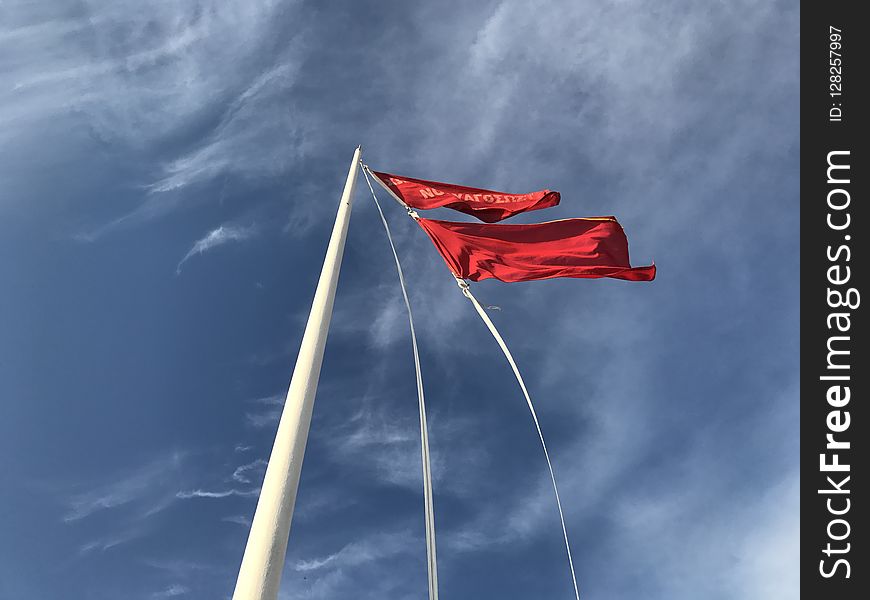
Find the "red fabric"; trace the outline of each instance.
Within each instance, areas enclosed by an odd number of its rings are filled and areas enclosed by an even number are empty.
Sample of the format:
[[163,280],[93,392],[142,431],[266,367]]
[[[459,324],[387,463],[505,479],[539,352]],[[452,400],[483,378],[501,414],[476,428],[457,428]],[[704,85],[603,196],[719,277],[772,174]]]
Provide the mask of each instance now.
[[473,281],[495,278],[505,282],[512,282],[564,277],[587,278],[609,277],[634,281],[649,281],[655,278],[656,266],[630,267],[627,239],[622,228],[613,216],[603,217],[570,219],[527,225],[497,225],[417,219],[431,239],[454,275]]
[[471,215],[487,223],[497,222],[519,213],[555,206],[559,204],[560,198],[559,192],[544,190],[523,194],[512,194],[445,183],[417,179],[372,171],[387,187],[410,207],[421,210],[446,207]]

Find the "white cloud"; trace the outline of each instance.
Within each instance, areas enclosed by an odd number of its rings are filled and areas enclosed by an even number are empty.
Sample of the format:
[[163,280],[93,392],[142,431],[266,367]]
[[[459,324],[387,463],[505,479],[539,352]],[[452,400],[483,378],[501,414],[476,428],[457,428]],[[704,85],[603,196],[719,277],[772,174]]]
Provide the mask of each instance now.
[[258,459],[256,460],[236,467],[232,475],[233,480],[239,483],[251,483],[249,478],[251,475],[249,471],[263,471],[269,462],[264,459]]
[[[732,567],[731,585],[735,590],[735,596],[743,598],[764,598],[768,600],[788,600],[799,597],[800,580],[797,568],[800,557],[800,515],[799,472],[790,474],[776,485],[766,490],[753,511],[746,515],[740,526],[743,534],[734,553],[738,558],[737,564]],[[726,539],[735,525],[732,521],[723,525],[722,537]]]
[[338,551],[325,557],[303,560],[297,560],[292,566],[293,570],[301,572],[319,570],[325,567],[337,569],[359,566],[379,559],[392,556],[410,549],[412,544],[418,541],[409,532],[398,532],[400,533],[377,534],[362,540],[348,544]]
[[[210,110],[213,100],[231,97],[235,89],[256,89],[263,76],[249,74],[250,61],[259,50],[258,40],[266,38],[277,3],[270,1],[253,4],[237,0],[188,3],[154,1],[99,3],[86,1],[76,15],[56,11],[56,20],[45,20],[45,12],[22,4],[10,13],[0,29],[0,63],[11,85],[0,91],[0,105],[4,125],[13,125],[12,134],[21,133],[20,128],[53,116],[79,112],[85,115],[100,136],[133,145],[144,145],[171,134],[190,119]],[[245,99],[251,94],[243,90],[238,98]]]
[[254,403],[272,406],[283,406],[286,398],[286,394],[279,393],[273,395],[257,398],[249,401]]
[[203,573],[220,571],[221,569],[210,563],[192,561],[187,559],[167,558],[164,552],[159,559],[149,559],[143,560],[144,564],[154,569],[170,574],[175,579],[181,579],[189,577],[194,573]]
[[339,557],[339,553],[335,553],[320,559],[300,560],[295,563],[293,567],[296,571],[305,571],[316,570],[328,565],[334,561]]
[[[311,140],[311,118],[295,110],[292,94],[304,56],[305,31],[289,36],[279,29],[282,19],[297,8],[294,0],[267,0],[253,3],[242,0],[198,0],[194,2],[170,2],[163,0],[124,1],[109,3],[87,0],[74,5],[13,2],[0,22],[0,70],[5,74],[0,91],[0,178],[8,183],[0,210],[25,202],[29,181],[57,155],[95,154],[101,147],[117,157],[136,155],[140,166],[128,187],[136,204],[116,202],[116,213],[124,215],[73,236],[79,240],[92,240],[112,230],[167,214],[191,196],[177,193],[189,185],[222,177],[264,177],[280,174],[304,153]],[[16,158],[23,155],[36,166],[34,170],[16,168]],[[46,132],[61,132],[50,136],[52,148],[46,148]],[[279,51],[274,44],[276,36],[284,40]]]
[[79,547],[79,555],[85,555],[97,551],[104,552],[110,549],[135,539],[144,534],[143,528],[139,527],[135,527],[125,531],[119,532],[93,540],[84,544]]
[[232,516],[222,517],[221,521],[240,525],[246,528],[250,528],[251,524],[251,521],[249,517],[241,515],[236,515]]
[[244,497],[254,497],[259,495],[260,489],[258,488],[246,490],[241,490],[232,488],[230,489],[213,491],[197,489],[186,491],[178,491],[175,496],[180,499],[204,498],[219,499],[233,496]]
[[245,416],[246,424],[251,427],[258,429],[271,427],[275,425],[279,422],[282,412],[284,403],[286,398],[286,394],[277,394],[255,399],[248,401],[266,407],[258,411],[252,411],[246,412]]
[[222,225],[208,233],[202,238],[196,241],[191,248],[179,262],[176,269],[176,274],[180,274],[183,264],[195,255],[201,255],[218,247],[234,241],[241,241],[249,239],[255,234],[256,230],[252,227],[247,228],[229,225]]
[[[718,487],[713,481],[706,492],[697,484],[686,490],[673,481],[661,489],[638,496],[625,496],[613,505],[610,515],[615,526],[601,552],[613,564],[630,565],[647,580],[649,588],[656,596],[668,598],[760,598],[782,600],[799,597],[799,524],[798,475],[797,471],[786,473],[763,493],[739,503],[718,501],[709,491]],[[709,480],[709,468],[697,464],[708,473],[690,473],[694,482]]]
[[[382,409],[377,409],[373,397],[362,401],[360,410],[344,424],[337,425],[338,431],[321,434],[337,441],[328,448],[333,459],[342,464],[353,464],[358,468],[370,470],[381,482],[417,490],[421,490],[422,482],[419,443],[419,425],[415,425],[411,412],[402,418],[388,418]],[[433,479],[437,479],[440,472],[440,455],[432,449]]]
[[149,518],[169,508],[176,500],[173,488],[178,485],[187,454],[176,452],[130,470],[124,475],[113,481],[99,485],[88,491],[72,495],[67,502],[68,506],[62,520],[69,526],[73,526],[100,513],[111,511],[111,530],[98,533],[102,527],[97,520],[78,526],[74,530],[91,539],[78,545],[78,554],[84,556],[107,551],[147,535],[155,525]]
[[[180,490],[174,494],[175,498],[185,500],[198,498],[215,499],[221,499],[231,497],[257,497],[260,492],[260,487],[231,487],[223,489],[219,486],[208,486],[215,489],[206,489],[204,485],[196,488]],[[264,459],[255,459],[255,460],[236,466],[228,477],[224,477],[225,483],[230,481],[240,484],[248,485],[262,482],[262,476],[256,477],[257,482],[253,481],[254,473],[260,473],[265,471],[268,461]]]
[[[288,560],[292,571],[284,576],[290,583],[284,585],[280,598],[290,600],[324,600],[351,595],[364,598],[401,597],[396,595],[396,589],[416,589],[420,582],[413,579],[421,574],[425,583],[425,570],[419,573],[398,572],[394,569],[383,570],[384,564],[395,564],[397,558],[418,554],[423,540],[405,530],[366,536],[346,545],[336,552],[317,558]],[[357,588],[358,574],[360,570],[379,574],[372,585],[363,590]]]
[[279,422],[281,415],[281,409],[269,409],[271,410],[260,412],[250,412],[245,415],[246,422],[250,427],[257,428],[267,428],[271,427]]
[[152,600],[156,600],[166,598],[172,598],[187,595],[190,591],[190,589],[180,584],[172,584],[165,589],[151,595]]
[[166,493],[168,487],[172,485],[177,478],[184,455],[180,453],[175,453],[167,457],[161,458],[135,469],[120,479],[97,487],[87,492],[76,494],[69,499],[69,509],[62,519],[68,523],[86,518],[97,512],[134,504],[144,510],[143,516],[148,516],[163,509],[171,503],[171,496]]
[[252,177],[272,175],[284,172],[288,166],[304,152],[305,138],[304,119],[290,110],[277,110],[277,105],[285,101],[296,77],[296,65],[284,63],[277,66],[256,78],[225,110],[220,122],[211,134],[195,149],[165,165],[163,177],[151,186],[153,192],[170,192],[199,181],[209,180],[219,175],[231,173]]

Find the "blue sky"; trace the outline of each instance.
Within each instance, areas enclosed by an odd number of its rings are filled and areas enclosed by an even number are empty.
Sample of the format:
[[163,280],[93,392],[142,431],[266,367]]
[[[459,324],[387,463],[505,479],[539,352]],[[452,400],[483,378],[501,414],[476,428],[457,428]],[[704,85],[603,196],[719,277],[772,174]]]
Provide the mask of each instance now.
[[[561,207],[517,217],[512,222],[616,214],[628,233],[634,263],[659,265],[655,283],[569,280],[474,286],[514,352],[536,402],[562,491],[582,596],[592,599],[782,599],[798,597],[799,12],[794,2],[504,2],[392,4],[214,1],[0,2],[0,475],[0,599],[229,598],[349,159],[358,143],[373,168],[518,193],[546,187],[562,191]],[[287,557],[281,599],[425,598],[426,584],[415,389],[407,324],[390,252],[373,205],[359,185]],[[570,598],[572,591],[547,471],[529,415],[506,362],[423,234],[390,202],[386,204],[415,309],[430,416],[441,589],[444,598]],[[436,210],[432,216],[465,220],[464,216]]]

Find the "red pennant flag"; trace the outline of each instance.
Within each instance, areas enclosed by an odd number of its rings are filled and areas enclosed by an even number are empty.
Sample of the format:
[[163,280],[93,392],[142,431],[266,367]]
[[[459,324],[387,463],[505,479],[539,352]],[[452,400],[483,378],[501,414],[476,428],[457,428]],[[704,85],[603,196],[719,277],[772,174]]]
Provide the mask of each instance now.
[[474,216],[487,223],[497,222],[519,213],[555,206],[559,204],[560,198],[559,192],[544,190],[523,194],[511,194],[439,182],[422,180],[379,172],[371,171],[392,193],[409,206],[416,209],[423,210],[446,207]]
[[603,217],[567,219],[538,224],[518,225],[493,225],[422,219],[416,220],[429,236],[455,276],[473,281],[495,278],[505,282],[527,281],[560,277],[591,278],[607,277],[635,281],[649,281],[655,278],[656,266],[630,267],[627,237],[614,216]]

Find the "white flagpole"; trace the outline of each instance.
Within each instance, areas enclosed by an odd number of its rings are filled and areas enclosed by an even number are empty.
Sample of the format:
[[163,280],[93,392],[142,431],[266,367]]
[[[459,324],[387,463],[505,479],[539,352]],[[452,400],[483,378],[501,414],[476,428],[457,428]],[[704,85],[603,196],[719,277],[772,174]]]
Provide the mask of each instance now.
[[233,595],[233,600],[276,600],[282,574],[290,528],[313,407],[332,311],[352,205],[353,194],[360,161],[361,147],[357,147],[353,156],[302,341],[264,479]]

